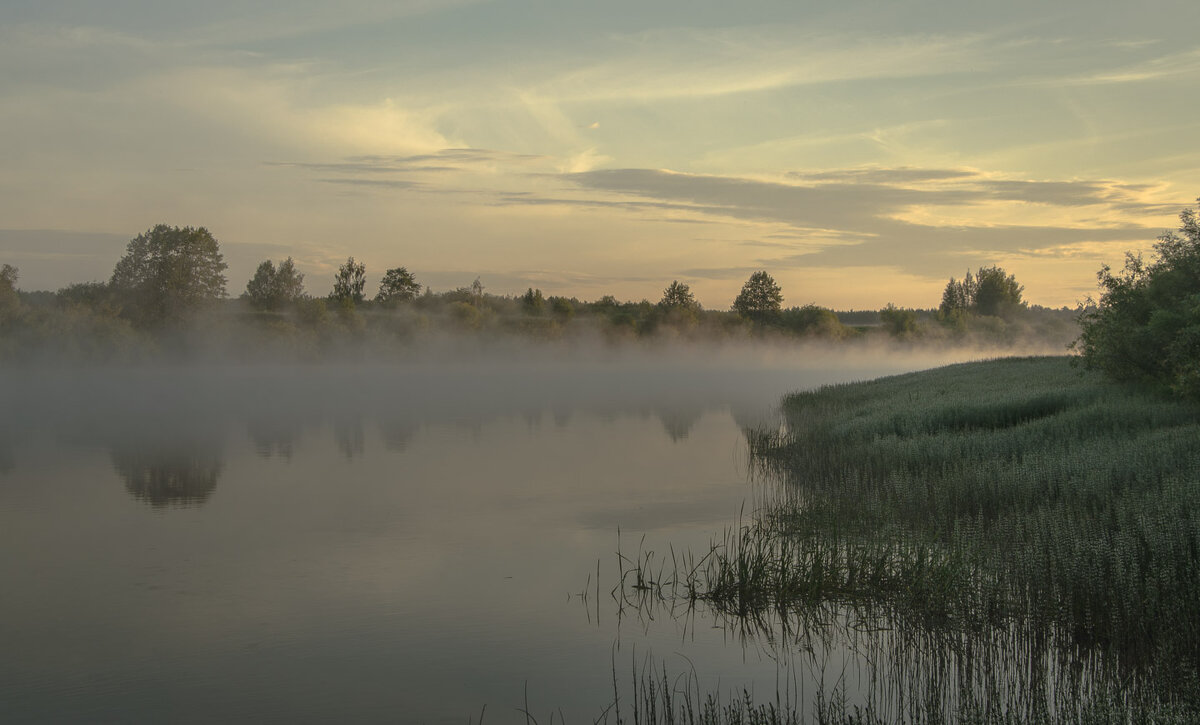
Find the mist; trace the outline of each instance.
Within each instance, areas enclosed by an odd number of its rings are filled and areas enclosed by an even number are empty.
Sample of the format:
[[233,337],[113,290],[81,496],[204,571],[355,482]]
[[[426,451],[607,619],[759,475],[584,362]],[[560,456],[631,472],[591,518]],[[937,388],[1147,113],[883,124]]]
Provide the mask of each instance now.
[[404,361],[327,362],[302,364],[252,363],[205,359],[134,365],[17,367],[0,372],[0,386],[10,435],[53,427],[65,434],[75,426],[100,426],[114,432],[168,424],[199,425],[275,417],[298,421],[367,418],[416,424],[473,421],[567,409],[603,415],[637,414],[681,407],[772,407],[784,393],[830,383],[847,382],[959,362],[1016,354],[1031,355],[1054,354],[1055,349],[1037,346],[1016,350],[978,347],[910,348],[888,344],[775,344],[663,343],[638,347],[597,344],[545,345],[484,345],[471,340],[446,338],[440,346],[425,346]]

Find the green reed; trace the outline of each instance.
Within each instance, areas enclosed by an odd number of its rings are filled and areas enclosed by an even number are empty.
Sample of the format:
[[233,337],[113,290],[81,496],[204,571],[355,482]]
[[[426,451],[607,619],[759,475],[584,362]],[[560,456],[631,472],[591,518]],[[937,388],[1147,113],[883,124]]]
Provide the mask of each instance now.
[[[1026,358],[969,364],[791,395],[783,402],[784,424],[780,430],[747,432],[752,461],[767,492],[753,518],[727,531],[703,556],[675,556],[642,583],[638,605],[706,606],[742,630],[771,638],[780,632],[809,634],[850,618],[866,630],[889,633],[858,642],[888,663],[909,662],[886,678],[893,691],[873,709],[839,702],[836,691],[813,706],[813,718],[830,722],[1189,721],[1200,714],[1200,409],[1081,374],[1064,358]],[[655,566],[643,555],[642,570]]]

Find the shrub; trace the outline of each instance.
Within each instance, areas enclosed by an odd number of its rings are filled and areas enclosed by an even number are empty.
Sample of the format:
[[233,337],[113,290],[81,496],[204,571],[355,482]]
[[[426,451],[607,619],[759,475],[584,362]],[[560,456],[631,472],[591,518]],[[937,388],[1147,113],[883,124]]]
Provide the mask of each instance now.
[[1103,291],[1099,301],[1080,315],[1082,334],[1075,344],[1086,367],[1098,369],[1115,379],[1145,381],[1165,386],[1180,396],[1200,399],[1200,222],[1194,209],[1184,209],[1180,215],[1181,224],[1178,231],[1164,234],[1155,246],[1156,259],[1147,265],[1139,254],[1127,253],[1124,271],[1115,275],[1107,264],[1098,273],[1099,284]]

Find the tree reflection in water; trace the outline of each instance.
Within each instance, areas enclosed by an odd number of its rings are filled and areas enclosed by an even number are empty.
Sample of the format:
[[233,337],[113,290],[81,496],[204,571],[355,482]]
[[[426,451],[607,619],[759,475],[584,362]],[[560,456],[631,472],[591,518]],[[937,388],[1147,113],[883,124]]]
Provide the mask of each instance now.
[[339,415],[333,419],[333,433],[338,449],[348,461],[363,455],[365,448],[365,432],[361,415]]
[[674,444],[686,439],[691,431],[704,414],[706,408],[697,405],[691,406],[665,406],[659,406],[655,413],[663,426],[665,431]]
[[211,442],[192,441],[184,444],[175,443],[164,446],[145,441],[113,445],[109,451],[115,472],[124,479],[126,488],[133,497],[156,508],[175,507],[195,507],[204,504],[214,491],[223,468],[223,461],[220,446]]
[[258,455],[267,458],[274,456],[289,460],[293,457],[295,442],[303,432],[303,423],[298,416],[259,416],[250,417],[246,424],[246,429]]
[[2,430],[0,430],[0,474],[6,474],[10,472],[14,469],[15,465],[13,453],[13,447],[10,442],[4,435]]

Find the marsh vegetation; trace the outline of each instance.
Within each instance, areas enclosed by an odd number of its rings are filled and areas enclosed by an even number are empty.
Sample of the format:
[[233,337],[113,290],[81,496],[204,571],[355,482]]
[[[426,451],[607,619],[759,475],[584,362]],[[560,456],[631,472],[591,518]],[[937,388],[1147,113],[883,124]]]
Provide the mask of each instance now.
[[1200,410],[1146,390],[1121,386],[1074,369],[1065,358],[1025,358],[972,363],[791,395],[784,401],[782,429],[746,432],[754,467],[769,484],[755,514],[705,549],[666,557],[646,552],[628,557],[617,595],[624,608],[686,618],[701,609],[715,614],[729,630],[811,659],[830,649],[813,643],[844,642],[870,663],[867,684],[855,690],[839,682],[809,698],[806,712],[776,697],[725,702],[680,689],[659,675],[644,673],[640,697],[629,701],[642,722],[858,722],[1193,722],[1200,714],[1200,456]]

